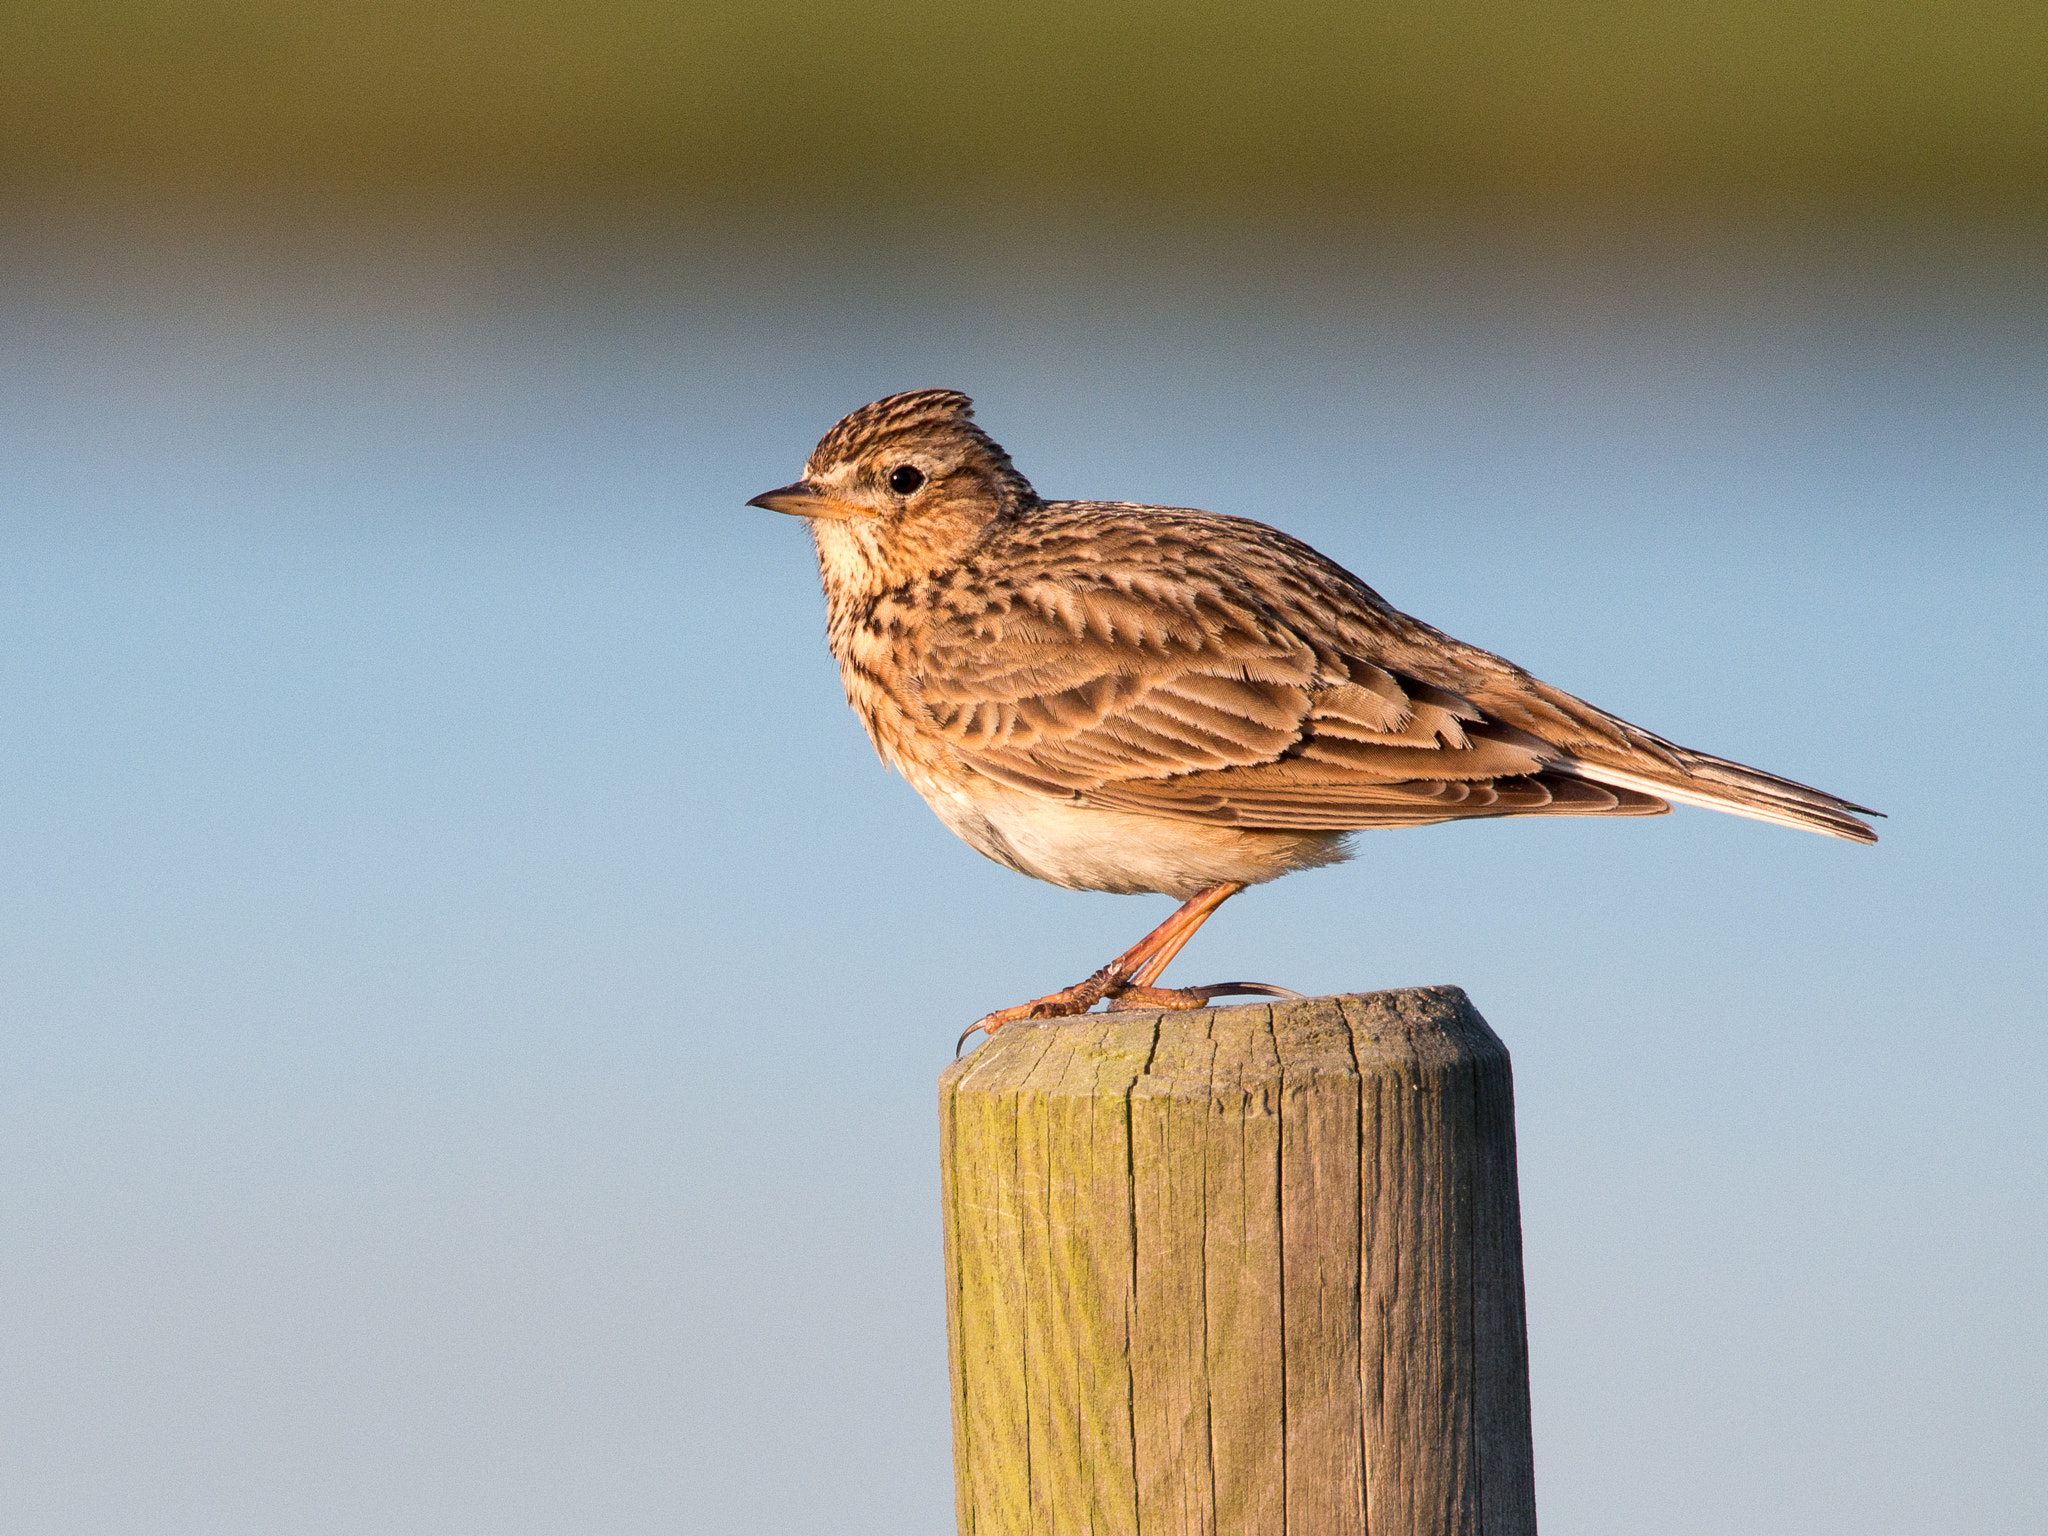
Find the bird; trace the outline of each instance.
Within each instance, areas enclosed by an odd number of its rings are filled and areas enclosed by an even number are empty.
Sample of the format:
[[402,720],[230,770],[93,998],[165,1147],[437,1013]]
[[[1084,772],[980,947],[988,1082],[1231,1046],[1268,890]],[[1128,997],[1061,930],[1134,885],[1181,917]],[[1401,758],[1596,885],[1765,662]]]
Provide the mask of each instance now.
[[1519,666],[1400,612],[1358,577],[1302,541],[1257,520],[1194,509],[1040,497],[956,389],[913,389],[855,409],[823,434],[797,480],[748,501],[809,523],[826,604],[826,637],[848,699],[878,753],[965,843],[1007,868],[1069,889],[1169,895],[1182,903],[1168,919],[1084,980],[987,1014],[961,1036],[1093,1009],[1191,1009],[1220,996],[1299,995],[1269,982],[1161,987],[1164,969],[1221,904],[1250,886],[1350,857],[1353,833],[1482,817],[1663,815],[1677,802],[1872,844],[1871,809],[1767,772],[1675,744],[1535,678]]

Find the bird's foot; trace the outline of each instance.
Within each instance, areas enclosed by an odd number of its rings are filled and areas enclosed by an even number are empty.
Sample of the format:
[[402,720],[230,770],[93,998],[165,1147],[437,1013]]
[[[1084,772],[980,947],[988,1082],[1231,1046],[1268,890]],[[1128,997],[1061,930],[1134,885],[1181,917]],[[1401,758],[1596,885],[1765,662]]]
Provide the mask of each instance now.
[[1255,994],[1298,999],[1303,995],[1273,984],[1234,982],[1179,989],[1145,986],[1120,979],[1114,962],[1078,983],[1041,998],[990,1013],[965,1029],[956,1044],[956,1056],[968,1037],[979,1030],[988,1036],[1003,1025],[1023,1020],[1056,1018],[1081,1015],[1106,998],[1111,1011],[1187,1010],[1205,1007],[1216,996]]
[[1221,996],[1244,995],[1262,995],[1299,1000],[1302,994],[1274,984],[1243,982],[1231,982],[1184,988],[1160,988],[1132,985],[1109,996],[1107,1006],[1110,1011],[1183,1010],[1206,1007],[1211,999]]
[[967,1037],[978,1030],[990,1034],[1003,1025],[1025,1019],[1056,1018],[1084,1013],[1104,997],[1127,987],[1113,963],[1100,969],[1081,982],[1029,1002],[994,1011],[969,1026],[961,1035],[959,1044],[963,1045]]

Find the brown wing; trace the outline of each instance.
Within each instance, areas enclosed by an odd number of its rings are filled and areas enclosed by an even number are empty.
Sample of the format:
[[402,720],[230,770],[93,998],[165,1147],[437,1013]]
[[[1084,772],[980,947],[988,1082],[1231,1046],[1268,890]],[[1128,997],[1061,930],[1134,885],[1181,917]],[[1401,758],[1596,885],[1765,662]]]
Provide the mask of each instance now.
[[1510,814],[1654,814],[1668,808],[1651,794],[1603,787],[1556,769],[1561,756],[1536,736],[1493,717],[1472,699],[1363,654],[1400,649],[1407,621],[1348,590],[1324,598],[1320,624],[1265,562],[1247,562],[1242,551],[1150,545],[1120,563],[1102,551],[1012,580],[996,600],[945,616],[929,634],[917,679],[927,716],[969,765],[1002,783],[1109,808],[1258,828],[1344,830]]
[[1317,552],[1263,525],[1201,513],[1070,502],[1044,508],[987,565],[1003,579],[964,584],[935,605],[913,672],[928,719],[971,767],[1000,782],[1097,806],[1250,828],[1352,830],[1480,816],[1662,814],[1668,796],[1866,840],[1872,835],[1835,797],[1672,745],[1541,683],[1511,664],[1409,619]]

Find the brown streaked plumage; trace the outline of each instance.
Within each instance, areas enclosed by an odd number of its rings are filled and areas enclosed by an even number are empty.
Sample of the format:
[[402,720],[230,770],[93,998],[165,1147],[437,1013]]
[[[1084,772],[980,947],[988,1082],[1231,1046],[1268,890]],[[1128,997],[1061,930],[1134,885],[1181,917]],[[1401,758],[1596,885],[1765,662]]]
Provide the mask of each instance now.
[[1255,521],[1194,510],[1108,502],[1044,502],[972,417],[971,400],[954,390],[921,390],[889,397],[847,415],[819,441],[800,480],[749,503],[809,519],[828,605],[828,639],[849,698],[876,747],[962,839],[1007,867],[1072,888],[1173,894],[1185,903],[1168,922],[1082,983],[982,1019],[977,1028],[1110,1006],[1191,1008],[1229,991],[1283,992],[1251,982],[1173,990],[1153,983],[1213,908],[1246,885],[1344,858],[1350,832],[1479,816],[1662,814],[1679,801],[1867,843],[1876,841],[1859,805],[1770,774],[1679,746],[1631,725],[1394,609],[1360,580],[1300,541]]

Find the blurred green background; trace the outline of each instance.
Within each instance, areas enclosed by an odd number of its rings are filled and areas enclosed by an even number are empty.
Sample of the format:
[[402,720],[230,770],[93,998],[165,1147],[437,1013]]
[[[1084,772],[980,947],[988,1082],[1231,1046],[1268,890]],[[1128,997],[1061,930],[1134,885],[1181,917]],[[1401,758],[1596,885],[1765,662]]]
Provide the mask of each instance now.
[[890,5],[0,0],[0,1530],[58,1536],[942,1535],[953,1530],[932,1082],[968,1019],[1089,972],[1169,904],[1056,890],[980,860],[878,763],[841,697],[803,529],[744,502],[791,477],[835,417],[892,389],[959,386],[1042,492],[1216,508],[1301,535],[1408,610],[1645,726],[1884,809],[1874,850],[1688,810],[1650,822],[1518,821],[1370,835],[1351,864],[1250,893],[1206,927],[1171,979],[1255,975],[1314,992],[1458,981],[1515,1051],[1538,1471],[1546,1529],[1592,1535],[2032,1533],[2047,1502],[2048,999],[2048,711],[2048,4]]
[[475,192],[518,197],[740,198],[791,191],[846,199],[1000,200],[1071,192],[1258,203],[1310,194],[1341,206],[1447,199],[1602,205],[1645,198],[2039,209],[2048,190],[2048,8],[2032,0],[1914,3],[1910,0],[1704,0],[1691,4],[1544,3],[1351,4],[1289,0],[1257,6],[1136,0],[973,5],[907,0],[863,6],[784,0],[715,3],[347,0],[320,5],[257,0],[12,0],[0,10],[0,179],[22,188],[167,186],[218,193]]

